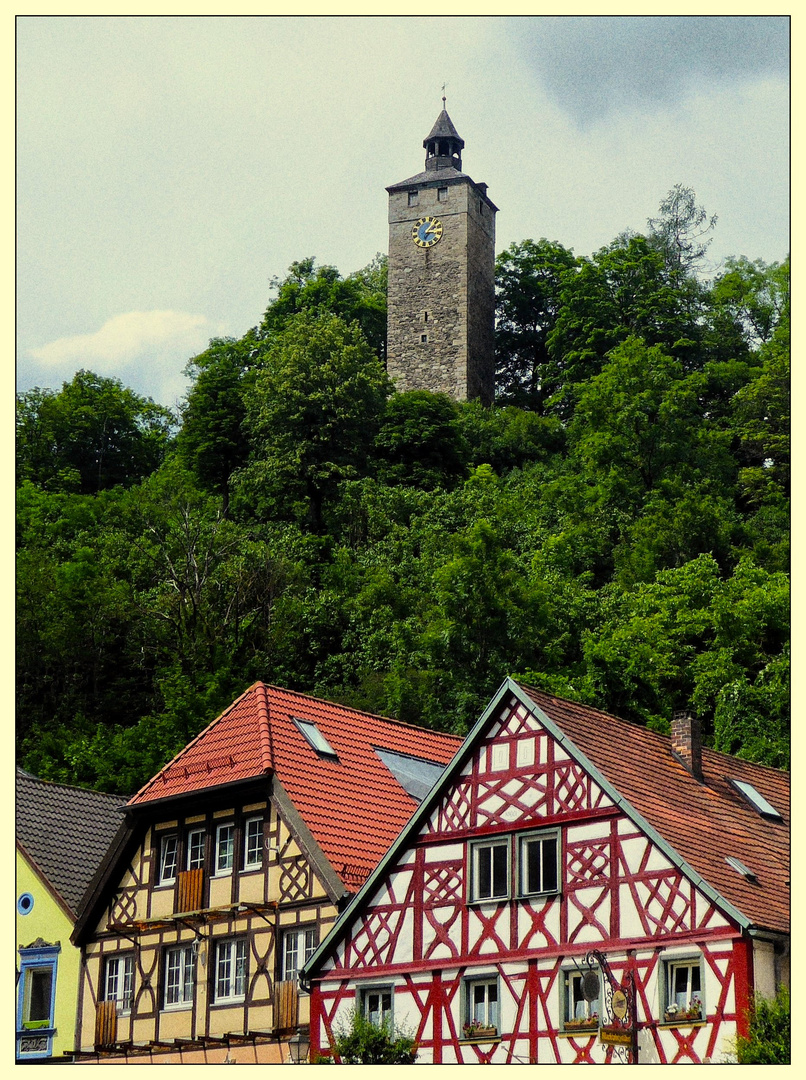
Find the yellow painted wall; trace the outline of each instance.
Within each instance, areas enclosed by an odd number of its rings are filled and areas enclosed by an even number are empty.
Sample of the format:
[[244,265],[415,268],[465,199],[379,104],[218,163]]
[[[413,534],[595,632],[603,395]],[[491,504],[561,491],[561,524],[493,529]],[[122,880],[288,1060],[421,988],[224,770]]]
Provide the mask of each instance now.
[[[61,1058],[64,1051],[72,1051],[74,1046],[80,960],[80,951],[69,942],[73,924],[25,857],[17,850],[15,899],[24,893],[30,893],[34,899],[33,909],[26,915],[16,914],[16,933],[17,947],[27,947],[39,938],[51,945],[60,944],[56,973],[55,1020],[56,1033],[53,1042],[53,1057]],[[19,970],[19,952],[15,958]]]

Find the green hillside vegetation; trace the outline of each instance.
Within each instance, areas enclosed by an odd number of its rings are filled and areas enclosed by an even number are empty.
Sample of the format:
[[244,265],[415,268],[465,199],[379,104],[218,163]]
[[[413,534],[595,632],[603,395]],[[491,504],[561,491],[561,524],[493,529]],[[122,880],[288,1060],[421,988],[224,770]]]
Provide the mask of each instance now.
[[689,190],[677,187],[645,235],[624,235],[590,257],[577,257],[556,242],[525,240],[499,255],[498,399],[491,409],[425,392],[395,393],[384,371],[385,261],[347,277],[308,258],[292,265],[259,323],[239,340],[218,338],[188,364],[191,386],[179,418],[111,380],[83,371],[59,391],[32,390],[18,401],[17,733],[20,763],[41,777],[130,794],[253,681],[260,679],[438,729],[465,733],[506,674],[665,732],[674,708],[694,708],[713,747],[777,767],[789,767],[789,266],[733,258],[708,282],[702,274],[707,228]]

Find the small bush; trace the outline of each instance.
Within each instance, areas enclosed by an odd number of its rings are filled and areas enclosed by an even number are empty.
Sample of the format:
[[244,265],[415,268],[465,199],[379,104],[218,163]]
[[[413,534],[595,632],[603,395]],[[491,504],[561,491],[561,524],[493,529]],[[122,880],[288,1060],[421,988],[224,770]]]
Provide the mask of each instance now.
[[[335,1032],[334,1054],[343,1065],[362,1064],[413,1064],[417,1055],[414,1039],[389,1025],[378,1026],[372,1023],[360,1012],[354,1011],[350,1018],[349,1028]],[[317,1059],[316,1064],[329,1064],[334,1063],[328,1055]]]
[[789,1064],[791,1059],[790,1050],[790,1003],[788,990],[782,986],[772,1001],[757,997],[750,1018],[749,1037],[737,1037],[737,1058],[739,1064]]

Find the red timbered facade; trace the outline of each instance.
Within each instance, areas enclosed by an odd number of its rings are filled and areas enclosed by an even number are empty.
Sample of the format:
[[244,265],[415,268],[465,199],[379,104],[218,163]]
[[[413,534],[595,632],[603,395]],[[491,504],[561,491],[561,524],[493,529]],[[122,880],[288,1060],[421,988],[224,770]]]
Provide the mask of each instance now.
[[298,989],[298,971],[389,846],[460,745],[461,740],[257,682],[127,803],[128,829],[108,856],[86,896],[73,939],[83,951],[77,1034],[78,1059],[85,1063],[138,1064],[279,1063],[288,1059],[289,1039],[307,1026],[309,998]]
[[326,1054],[354,1008],[416,1036],[419,1063],[605,1063],[635,1060],[646,1063],[716,1063],[728,1058],[755,991],[770,994],[788,977],[788,779],[785,774],[702,749],[690,717],[676,717],[672,739],[507,680],[437,785],[301,974],[312,995],[312,1052]]

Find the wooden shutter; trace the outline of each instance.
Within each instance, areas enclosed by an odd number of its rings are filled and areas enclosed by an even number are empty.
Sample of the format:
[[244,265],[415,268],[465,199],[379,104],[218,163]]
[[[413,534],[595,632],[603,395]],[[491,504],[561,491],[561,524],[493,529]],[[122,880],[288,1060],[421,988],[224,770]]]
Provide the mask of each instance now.
[[298,1025],[298,986],[296,980],[276,981],[274,992],[274,1028],[278,1031],[283,1031],[296,1029]]
[[96,1014],[95,1046],[113,1046],[117,1038],[117,1000],[112,1000],[98,1002]]
[[202,901],[204,874],[204,869],[200,867],[179,873],[176,899],[175,912],[199,911],[202,907]]

